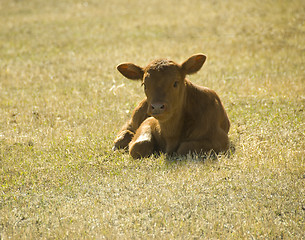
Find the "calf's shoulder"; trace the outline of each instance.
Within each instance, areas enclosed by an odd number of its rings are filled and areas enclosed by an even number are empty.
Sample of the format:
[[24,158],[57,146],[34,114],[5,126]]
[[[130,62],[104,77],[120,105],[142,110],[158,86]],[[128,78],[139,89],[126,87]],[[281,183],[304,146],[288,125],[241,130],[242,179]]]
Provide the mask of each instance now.
[[227,133],[229,120],[221,101],[219,97],[215,91],[211,89],[197,85],[193,84],[189,82],[187,86],[187,95],[185,105],[184,126],[185,138],[200,138],[214,130],[213,129],[221,128],[226,130]]

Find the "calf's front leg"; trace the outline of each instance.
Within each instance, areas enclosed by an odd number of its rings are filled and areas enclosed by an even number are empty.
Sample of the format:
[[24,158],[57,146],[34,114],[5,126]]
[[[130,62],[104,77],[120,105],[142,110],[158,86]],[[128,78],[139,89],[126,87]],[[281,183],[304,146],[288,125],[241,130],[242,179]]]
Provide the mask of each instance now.
[[143,122],[137,130],[135,135],[132,140],[129,144],[129,152],[132,157],[136,159],[149,156],[154,152],[155,148],[156,141],[155,140],[152,131],[153,128],[151,124],[152,118],[148,118]]
[[147,102],[145,98],[133,111],[131,119],[124,125],[118,134],[114,141],[114,145],[113,150],[124,148],[126,149],[134,136],[134,135],[136,131],[144,120],[148,117],[147,112]]
[[115,139],[114,141],[114,145],[113,150],[122,149],[126,148],[127,147],[129,143],[132,139],[134,135],[134,131],[133,133],[132,131],[127,129],[128,128],[123,128],[119,133]]

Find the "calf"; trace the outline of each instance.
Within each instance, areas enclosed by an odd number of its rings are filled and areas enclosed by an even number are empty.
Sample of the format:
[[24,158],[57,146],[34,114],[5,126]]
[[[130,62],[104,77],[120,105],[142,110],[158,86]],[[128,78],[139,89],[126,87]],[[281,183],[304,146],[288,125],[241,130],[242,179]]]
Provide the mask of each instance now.
[[130,155],[134,158],[146,157],[157,151],[167,153],[176,153],[184,155],[190,152],[198,153],[213,150],[216,152],[226,151],[229,146],[228,132],[230,127],[230,123],[228,117],[220,99],[214,91],[205,87],[197,86],[186,79],[186,75],[196,73],[202,66],[206,60],[206,56],[202,54],[197,54],[192,56],[180,65],[172,61],[162,59],[153,61],[147,67],[143,68],[131,63],[121,63],[117,68],[119,72],[129,79],[142,81],[146,97],[134,110],[131,118],[123,127],[114,141],[114,149],[123,148],[129,148]]

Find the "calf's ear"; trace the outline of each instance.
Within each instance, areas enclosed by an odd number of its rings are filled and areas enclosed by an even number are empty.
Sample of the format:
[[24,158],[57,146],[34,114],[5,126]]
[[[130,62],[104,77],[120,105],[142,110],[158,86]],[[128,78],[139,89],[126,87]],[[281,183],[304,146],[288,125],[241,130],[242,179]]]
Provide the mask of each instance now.
[[122,63],[117,66],[118,71],[124,76],[129,79],[136,80],[141,80],[143,78],[144,72],[142,68],[134,64],[130,63]]
[[195,54],[189,58],[184,62],[183,62],[181,66],[182,66],[182,70],[183,70],[185,74],[192,74],[197,72],[201,68],[204,63],[206,59],[206,56],[202,54]]

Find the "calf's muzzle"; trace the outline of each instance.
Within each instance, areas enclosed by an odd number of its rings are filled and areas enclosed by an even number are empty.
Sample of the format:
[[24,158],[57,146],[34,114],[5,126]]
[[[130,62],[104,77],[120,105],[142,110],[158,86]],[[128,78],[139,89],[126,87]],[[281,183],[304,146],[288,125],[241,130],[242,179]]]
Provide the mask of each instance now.
[[156,115],[164,113],[165,110],[166,112],[167,106],[165,103],[159,102],[155,102],[157,103],[151,103],[150,108],[150,112],[152,115]]

